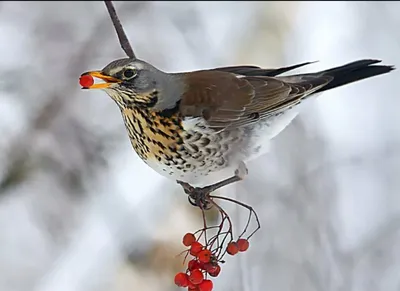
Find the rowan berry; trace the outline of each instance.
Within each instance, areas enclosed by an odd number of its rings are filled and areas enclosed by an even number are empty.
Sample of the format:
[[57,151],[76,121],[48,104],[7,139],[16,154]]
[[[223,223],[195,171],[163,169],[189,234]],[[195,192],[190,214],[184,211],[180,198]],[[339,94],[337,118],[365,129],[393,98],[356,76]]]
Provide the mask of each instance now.
[[197,255],[198,259],[201,263],[206,263],[210,262],[211,256],[212,255],[210,250],[205,249],[205,250],[200,251]]
[[182,242],[184,243],[182,244],[188,247],[192,245],[196,240],[196,239],[193,233],[186,233],[183,238]]
[[194,256],[197,256],[200,251],[202,250],[203,246],[202,244],[196,241],[192,243],[190,249],[190,254]]
[[204,277],[203,273],[200,270],[196,269],[192,271],[191,272],[189,276],[189,280],[192,284],[197,285],[201,283],[203,281]]
[[219,265],[214,264],[209,262],[210,263],[205,263],[204,266],[203,265],[205,271],[209,273],[209,272],[213,272],[217,267]]
[[219,274],[221,270],[221,267],[218,265],[214,266],[213,266],[208,269],[206,269],[206,270],[211,277],[217,277]]
[[194,291],[198,291],[198,287],[199,286],[195,285],[189,281],[188,288],[188,290]]
[[188,267],[189,271],[191,271],[195,269],[201,269],[202,267],[200,263],[200,262],[195,259],[191,260],[188,263]]
[[198,285],[198,287],[199,291],[211,291],[213,288],[213,282],[210,280],[206,280],[208,279],[204,280]]
[[236,255],[239,251],[239,250],[238,246],[236,242],[230,242],[227,247],[227,252],[228,254],[234,256],[232,255]]
[[83,87],[89,87],[93,85],[94,84],[94,80],[92,76],[90,75],[82,75],[79,80],[80,85]]
[[242,238],[237,241],[237,245],[240,252],[242,252],[247,251],[247,250],[249,247],[249,241],[246,239],[245,239]]
[[189,284],[189,278],[187,274],[185,273],[179,272],[181,273],[177,273],[174,279],[175,284],[180,287],[187,287]]

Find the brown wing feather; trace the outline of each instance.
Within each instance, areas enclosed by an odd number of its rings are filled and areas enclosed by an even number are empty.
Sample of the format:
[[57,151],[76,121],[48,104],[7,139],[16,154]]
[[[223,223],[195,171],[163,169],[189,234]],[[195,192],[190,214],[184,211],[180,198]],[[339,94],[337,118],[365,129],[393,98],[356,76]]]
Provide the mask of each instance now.
[[278,112],[299,103],[301,99],[317,90],[331,81],[332,78],[324,76],[319,77],[311,76],[302,77],[298,75],[296,81],[292,78],[278,77],[254,76],[238,76],[232,73],[212,70],[189,73],[185,75],[186,90],[182,97],[180,105],[180,112],[183,117],[204,117],[209,127],[221,129],[229,127],[234,127],[247,125],[259,119]]
[[182,74],[186,88],[180,103],[180,112],[183,117],[204,117],[209,127],[221,129],[246,125],[254,122],[261,118],[265,118],[295,105],[311,94],[327,90],[371,77],[387,73],[395,68],[392,66],[374,65],[382,61],[366,59],[357,61],[338,67],[316,73],[277,77],[275,76],[310,63],[305,63],[289,67],[274,69],[264,69],[254,66],[233,66]]
[[254,96],[254,89],[249,82],[243,79],[237,78],[234,74],[215,71],[199,71],[195,73],[187,73],[185,76],[186,89],[182,96],[180,104],[180,113],[184,116],[199,117],[203,117],[211,123],[215,120],[223,118],[227,122],[231,122],[238,119],[242,116],[245,109],[251,103]]

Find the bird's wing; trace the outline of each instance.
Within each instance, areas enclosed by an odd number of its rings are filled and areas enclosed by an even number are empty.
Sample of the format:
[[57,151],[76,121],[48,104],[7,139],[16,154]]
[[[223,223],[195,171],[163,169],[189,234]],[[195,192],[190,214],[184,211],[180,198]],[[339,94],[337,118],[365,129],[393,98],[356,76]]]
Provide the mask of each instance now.
[[199,71],[185,74],[186,89],[182,96],[179,107],[180,112],[183,117],[203,117],[208,127],[222,130],[231,127],[236,127],[250,124],[258,120],[280,112],[297,104],[312,93],[321,92],[392,71],[395,67],[384,65],[377,65],[381,60],[365,59],[352,62],[344,65],[315,73],[276,77],[280,74],[310,63],[305,63],[289,67],[274,69],[264,69],[254,66],[241,66],[217,68],[213,70]]
[[218,129],[222,129],[247,125],[267,116],[278,112],[299,103],[301,99],[314,92],[330,82],[333,77],[325,76],[297,75],[295,79],[293,77],[288,81],[274,77],[237,75],[232,73],[215,70],[209,70],[207,71],[199,71],[186,74],[185,78],[186,88],[180,103],[180,114],[184,117],[203,117],[208,127]]

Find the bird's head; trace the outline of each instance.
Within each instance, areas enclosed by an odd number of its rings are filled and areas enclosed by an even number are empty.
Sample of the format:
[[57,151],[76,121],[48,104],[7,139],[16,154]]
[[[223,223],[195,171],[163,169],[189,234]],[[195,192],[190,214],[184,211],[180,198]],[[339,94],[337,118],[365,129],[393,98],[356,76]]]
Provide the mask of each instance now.
[[105,81],[101,83],[90,83],[86,86],[81,80],[81,85],[86,89],[102,89],[121,107],[129,107],[134,106],[158,109],[162,109],[170,107],[174,105],[176,101],[172,100],[176,94],[170,91],[179,90],[179,82],[173,81],[173,76],[159,70],[153,66],[145,62],[138,59],[125,58],[113,61],[107,65],[100,71],[90,71],[82,74],[81,78],[87,75]]

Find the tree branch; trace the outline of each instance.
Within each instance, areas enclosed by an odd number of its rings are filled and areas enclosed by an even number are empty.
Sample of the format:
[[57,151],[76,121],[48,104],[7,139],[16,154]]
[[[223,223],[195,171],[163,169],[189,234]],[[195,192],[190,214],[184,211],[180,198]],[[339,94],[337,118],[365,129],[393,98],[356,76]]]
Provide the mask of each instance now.
[[126,35],[122,25],[118,17],[114,6],[112,2],[113,1],[104,1],[108,11],[114,27],[118,37],[121,47],[124,51],[128,57],[133,59],[136,58],[133,50]]

